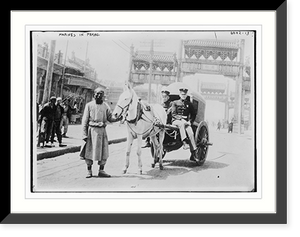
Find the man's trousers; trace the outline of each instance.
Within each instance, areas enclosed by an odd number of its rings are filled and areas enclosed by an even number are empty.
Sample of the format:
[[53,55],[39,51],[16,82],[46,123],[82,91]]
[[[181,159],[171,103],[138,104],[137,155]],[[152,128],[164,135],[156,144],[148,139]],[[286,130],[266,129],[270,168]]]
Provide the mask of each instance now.
[[180,120],[174,120],[172,124],[177,126],[179,129],[180,134],[181,138],[182,142],[183,141],[187,138],[186,133],[187,133],[189,139],[193,149],[194,151],[197,148],[195,143],[193,130],[192,129],[190,125],[184,125],[188,122],[186,120],[182,119]]

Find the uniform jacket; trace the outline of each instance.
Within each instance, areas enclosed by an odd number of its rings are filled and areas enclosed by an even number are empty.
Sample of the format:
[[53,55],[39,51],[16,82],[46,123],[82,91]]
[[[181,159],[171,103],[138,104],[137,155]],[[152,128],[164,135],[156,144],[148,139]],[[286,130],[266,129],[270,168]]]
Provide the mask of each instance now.
[[171,124],[172,120],[172,117],[170,111],[171,111],[172,103],[169,99],[168,101],[162,103],[162,105],[165,110],[167,114],[167,124]]
[[168,110],[172,105],[170,100],[167,101],[162,103],[162,105],[166,112],[168,112]]
[[173,101],[172,106],[171,112],[172,114],[172,122],[175,120],[185,119],[186,121],[190,121],[191,123],[192,124],[195,119],[196,116],[195,111],[193,105],[190,101],[186,100],[184,100],[184,101],[180,99],[180,100]]

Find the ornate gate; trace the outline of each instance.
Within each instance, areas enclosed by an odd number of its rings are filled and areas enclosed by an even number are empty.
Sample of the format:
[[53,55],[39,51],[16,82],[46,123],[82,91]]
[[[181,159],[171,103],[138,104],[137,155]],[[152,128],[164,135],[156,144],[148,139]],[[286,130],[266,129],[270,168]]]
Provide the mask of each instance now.
[[179,56],[179,64],[177,74],[177,81],[182,81],[182,78],[187,75],[199,73],[204,74],[210,74],[223,75],[231,78],[236,81],[234,108],[234,132],[239,133],[243,133],[243,121],[244,99],[246,91],[251,91],[250,75],[244,76],[245,69],[247,69],[244,64],[244,48],[245,40],[241,40],[230,41],[210,40],[191,40],[181,41],[181,48]]
[[131,53],[129,71],[129,80],[134,86],[140,84],[149,83],[149,96],[150,92],[151,83],[157,83],[163,85],[168,85],[176,81],[181,81],[184,76],[198,73],[205,74],[210,74],[223,75],[231,78],[235,80],[236,84],[234,100],[234,132],[239,133],[243,133],[243,120],[244,100],[245,94],[251,92],[250,73],[250,66],[246,67],[244,63],[244,48],[245,40],[226,41],[214,40],[199,40],[182,40],[178,60],[175,53],[163,52],[153,52],[153,44],[150,51],[138,51],[134,52],[133,46],[131,46]]

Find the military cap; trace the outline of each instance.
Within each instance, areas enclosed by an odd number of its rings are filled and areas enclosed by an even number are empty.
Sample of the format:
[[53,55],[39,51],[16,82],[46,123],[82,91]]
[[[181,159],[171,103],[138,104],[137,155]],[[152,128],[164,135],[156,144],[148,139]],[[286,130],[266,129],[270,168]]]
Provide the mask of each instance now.
[[162,90],[161,93],[165,93],[166,95],[170,95],[170,91],[166,90]]
[[188,89],[186,88],[180,88],[179,91],[182,92],[187,93],[188,91]]

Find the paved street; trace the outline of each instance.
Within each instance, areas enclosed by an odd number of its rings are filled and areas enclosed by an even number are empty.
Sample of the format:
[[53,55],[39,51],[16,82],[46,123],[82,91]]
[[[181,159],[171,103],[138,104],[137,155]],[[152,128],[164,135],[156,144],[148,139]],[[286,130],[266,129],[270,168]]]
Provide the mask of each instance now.
[[122,170],[125,160],[125,156],[126,142],[109,145],[110,156],[105,169],[112,177],[108,179],[100,178],[96,177],[98,166],[93,165],[93,178],[86,179],[86,167],[85,162],[79,159],[78,152],[66,154],[52,158],[37,161],[36,167],[37,173],[37,178],[35,184],[35,191],[251,191],[254,187],[254,162],[252,144],[252,139],[249,131],[242,135],[227,133],[227,130],[216,131],[213,127],[210,130],[210,139],[213,144],[209,149],[207,160],[202,167],[196,166],[195,163],[189,160],[189,151],[181,149],[166,154],[163,165],[165,170],[159,170],[158,165],[154,168],[151,167],[152,160],[149,147],[142,150],[143,173],[141,176],[138,172],[136,149],[136,143],[134,142],[132,149],[130,164],[127,174],[122,174]]

